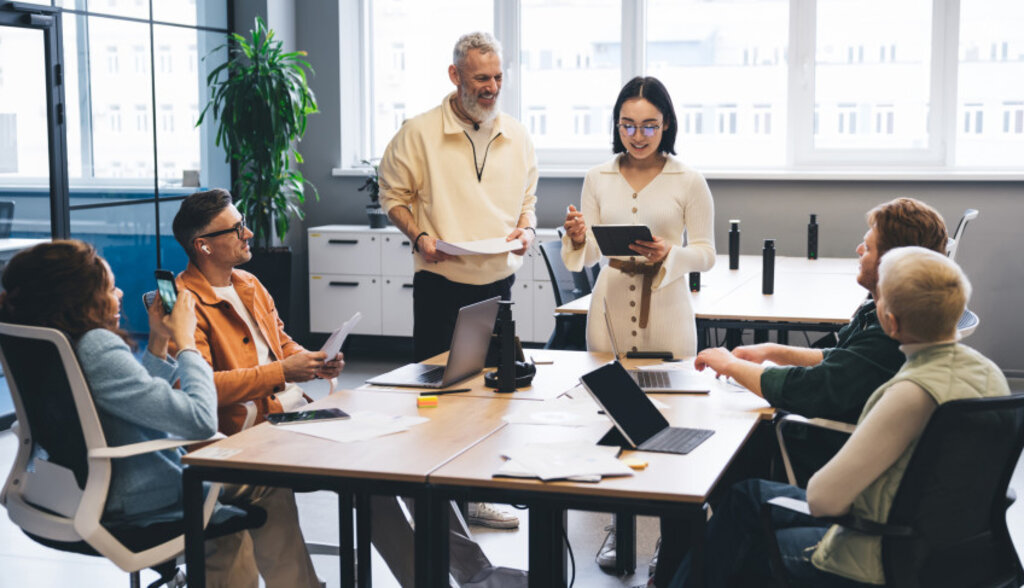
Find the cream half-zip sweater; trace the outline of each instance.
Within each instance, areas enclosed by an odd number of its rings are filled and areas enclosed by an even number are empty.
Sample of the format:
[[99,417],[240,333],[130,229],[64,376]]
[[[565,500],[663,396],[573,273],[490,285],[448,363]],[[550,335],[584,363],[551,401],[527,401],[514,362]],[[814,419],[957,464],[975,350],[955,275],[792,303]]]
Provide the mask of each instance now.
[[[524,127],[517,121],[501,112],[495,120],[488,147],[483,150],[487,160],[474,166],[474,146],[450,107],[449,95],[435,108],[405,122],[387,147],[379,167],[380,201],[386,213],[396,206],[406,206],[412,213],[419,228],[434,237],[451,242],[467,241],[508,236],[517,226],[521,215],[527,214],[534,220],[538,172],[533,144]],[[468,284],[486,284],[508,277],[522,265],[522,256],[510,254],[463,256],[451,261],[429,264],[419,255],[414,255],[415,271],[425,270],[439,274],[452,281]]]

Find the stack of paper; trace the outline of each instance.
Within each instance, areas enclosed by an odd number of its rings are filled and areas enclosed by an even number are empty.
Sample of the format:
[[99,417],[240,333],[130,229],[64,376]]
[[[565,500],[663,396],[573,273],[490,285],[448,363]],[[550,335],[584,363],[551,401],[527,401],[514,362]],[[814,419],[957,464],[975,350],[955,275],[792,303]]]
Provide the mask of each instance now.
[[281,430],[304,434],[339,442],[348,442],[361,441],[405,431],[413,426],[429,421],[427,417],[411,416],[391,416],[369,411],[352,412],[349,419],[313,422],[300,424],[290,424],[279,428]]
[[634,473],[627,465],[617,459],[620,448],[596,445],[591,442],[577,441],[549,443],[535,443],[505,451],[503,455],[508,459],[493,476],[520,477],[537,477],[544,481],[566,479],[574,481],[599,482],[602,476],[630,476]]
[[519,403],[519,410],[511,414],[503,416],[503,420],[509,423],[550,425],[580,427],[594,424],[607,423],[609,420],[607,416],[598,412],[600,408],[592,398],[585,394],[573,397],[564,396],[540,402]]

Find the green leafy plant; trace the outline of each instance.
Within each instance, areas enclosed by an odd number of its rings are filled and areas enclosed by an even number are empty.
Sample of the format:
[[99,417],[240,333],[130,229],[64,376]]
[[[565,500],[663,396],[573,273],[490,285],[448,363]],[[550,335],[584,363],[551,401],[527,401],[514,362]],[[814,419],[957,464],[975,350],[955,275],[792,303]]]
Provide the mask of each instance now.
[[373,163],[367,160],[362,160],[362,163],[370,167],[366,180],[362,186],[357,191],[367,191],[370,198],[371,204],[379,204],[379,164]]
[[225,147],[228,161],[236,162],[238,173],[234,192],[239,209],[253,233],[256,247],[268,248],[274,233],[283,240],[288,230],[291,216],[303,219],[304,186],[309,183],[317,200],[318,192],[292,164],[301,164],[303,159],[296,146],[306,131],[307,116],[318,111],[316,99],[307,82],[306,70],[314,73],[311,65],[304,59],[306,51],[284,52],[280,41],[274,39],[274,32],[268,29],[262,18],[257,17],[249,38],[232,33],[228,42],[229,60],[214,69],[206,78],[212,94],[196,125],[202,123],[209,110],[218,122],[215,144]]

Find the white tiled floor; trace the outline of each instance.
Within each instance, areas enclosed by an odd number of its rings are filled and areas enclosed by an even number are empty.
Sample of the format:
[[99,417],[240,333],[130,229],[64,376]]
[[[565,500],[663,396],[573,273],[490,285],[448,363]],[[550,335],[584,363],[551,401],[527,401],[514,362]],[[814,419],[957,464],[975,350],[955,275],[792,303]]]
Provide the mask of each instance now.
[[[0,517],[0,588],[41,587],[72,585],[83,588],[102,588],[127,585],[127,575],[103,559],[64,553],[44,547],[30,540],[4,516]],[[607,514],[574,512],[569,514],[569,537],[575,559],[576,585],[595,588],[633,586],[646,581],[646,569],[658,532],[656,519],[643,517],[638,522],[638,573],[620,579],[603,572],[594,564],[594,556],[604,538],[603,527],[611,520]],[[308,541],[337,543],[337,501],[332,493],[319,492],[298,495],[302,525]],[[474,535],[495,564],[524,569],[527,564],[526,516],[521,516],[522,525],[517,531],[500,531],[473,527]],[[1019,553],[1024,553],[1024,461],[1018,465],[1011,485],[1021,498],[1008,512],[1010,531]],[[340,385],[344,387],[355,387],[366,377],[394,367],[394,362],[350,361]],[[339,586],[339,570],[335,558],[317,555],[315,562],[319,574],[332,586]],[[0,433],[0,467],[5,475],[7,465],[12,463],[16,447],[15,437],[9,431]],[[389,587],[398,586],[383,563],[376,555],[373,570],[374,586]],[[318,398],[327,392],[322,382],[308,387],[311,395]],[[143,572],[144,585],[157,577],[151,572]]]

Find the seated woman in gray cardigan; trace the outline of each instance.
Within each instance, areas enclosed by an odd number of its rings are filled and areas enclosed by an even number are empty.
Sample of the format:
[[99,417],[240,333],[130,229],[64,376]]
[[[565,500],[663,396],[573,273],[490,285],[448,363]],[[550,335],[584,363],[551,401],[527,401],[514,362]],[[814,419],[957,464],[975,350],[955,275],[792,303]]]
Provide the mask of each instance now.
[[[115,284],[111,268],[91,245],[74,239],[41,244],[16,254],[4,269],[0,299],[0,321],[53,328],[64,332],[71,340],[88,383],[106,439],[113,446],[177,436],[187,439],[205,439],[217,431],[217,399],[210,367],[195,348],[194,297],[188,292],[182,292],[170,315],[156,302],[148,308],[150,336],[140,363],[133,354],[129,335],[119,327],[122,292]],[[104,523],[140,526],[183,518],[180,452],[170,449],[113,461],[109,492],[103,516]],[[241,532],[208,541],[207,575],[209,586],[257,585],[256,577],[249,582],[230,574],[239,572],[239,551],[242,546]],[[213,523],[231,514],[232,507],[219,507],[213,515]],[[168,344],[172,339],[180,351],[173,357],[167,356]],[[180,390],[172,387],[180,380]]]
[[[762,480],[749,480],[733,486],[715,509],[706,531],[705,558],[706,586],[727,586],[732,574],[759,575],[768,573],[768,547],[760,537],[760,504],[780,495],[806,500],[813,516],[837,516],[848,513],[878,522],[886,522],[897,489],[920,436],[938,405],[952,400],[1009,395],[1009,385],[998,366],[974,350],[957,342],[956,325],[970,295],[970,285],[958,265],[939,253],[919,247],[903,247],[890,250],[881,258],[876,315],[887,335],[899,341],[908,360],[896,375],[873,392],[861,413],[856,430],[839,452],[810,479],[806,492],[794,486]],[[823,526],[820,520],[796,514],[776,526],[782,558],[795,586],[855,587],[885,584],[879,537],[862,536],[839,525]],[[692,587],[689,555],[672,581],[672,587]]]

